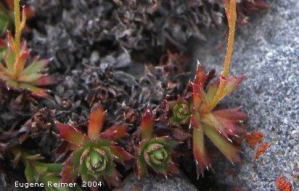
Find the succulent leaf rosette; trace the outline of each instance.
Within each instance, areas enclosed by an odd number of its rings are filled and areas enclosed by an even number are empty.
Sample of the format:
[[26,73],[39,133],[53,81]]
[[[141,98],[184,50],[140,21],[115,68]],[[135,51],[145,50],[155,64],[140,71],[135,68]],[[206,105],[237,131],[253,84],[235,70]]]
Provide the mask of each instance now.
[[230,65],[233,49],[236,20],[236,0],[224,0],[224,5],[228,21],[229,28],[228,35],[227,50],[223,70],[216,81],[211,82],[215,72],[210,72],[207,76],[204,72],[203,67],[199,64],[197,69],[197,73],[192,85],[193,92],[192,97],[192,112],[190,120],[190,124],[193,130],[193,153],[197,166],[198,177],[200,172],[203,172],[204,169],[211,166],[205,149],[204,136],[207,136],[211,141],[230,162],[240,162],[239,149],[233,145],[233,141],[232,138],[237,137],[244,131],[242,127],[242,122],[247,118],[246,114],[240,111],[240,108],[226,109],[217,109],[216,107],[221,100],[238,88],[245,75],[233,76],[229,76]]
[[153,137],[153,133],[155,122],[154,115],[150,109],[146,109],[146,111],[144,115],[140,126],[141,130],[141,135],[142,139],[139,145],[139,154],[137,158],[137,171],[138,177],[148,174],[148,167],[149,167],[156,172],[166,175],[169,174],[174,174],[178,172],[178,170],[176,166],[172,160],[172,154],[173,150],[177,143],[169,138],[168,136],[158,137]]
[[90,121],[88,127],[88,131],[87,135],[81,132],[71,125],[56,122],[59,129],[61,138],[68,142],[74,150],[65,163],[62,172],[62,182],[74,182],[79,173],[83,181],[97,181],[104,180],[110,185],[119,187],[120,175],[115,168],[114,162],[124,163],[126,161],[132,159],[132,156],[122,148],[115,143],[115,141],[127,135],[127,128],[125,125],[121,124],[114,125],[103,132],[100,133],[103,127],[105,112],[100,104],[96,104],[93,108],[90,115]]
[[185,124],[189,123],[191,114],[191,108],[189,102],[185,100],[179,96],[177,100],[178,101],[174,101],[170,102],[170,108],[172,111],[173,116],[170,118],[170,122],[173,124],[177,124],[177,123],[181,124]]
[[[211,141],[222,153],[231,162],[240,160],[238,154],[239,150],[232,144],[231,136],[239,136],[243,131],[241,127],[242,123],[241,122],[245,120],[247,116],[246,114],[240,111],[240,108],[226,109],[214,109],[219,102],[226,96],[236,89],[237,89],[239,85],[245,76],[246,75],[236,76],[225,78],[224,76],[220,75],[217,81],[209,84],[209,75],[205,75],[202,67],[199,64],[197,74],[193,83],[193,98],[192,113],[190,122],[193,129],[193,152],[195,159],[200,171],[203,171],[205,167],[210,167],[210,163],[206,151],[204,141],[204,135],[206,135]],[[221,85],[223,88],[222,94],[216,94]],[[216,102],[212,101],[216,98]]]
[[37,58],[30,63],[28,61],[29,56],[31,51],[27,47],[27,43],[21,43],[21,33],[25,26],[26,22],[26,12],[23,8],[22,20],[20,20],[20,10],[19,1],[15,0],[15,25],[16,23],[15,32],[15,39],[12,37],[11,32],[7,31],[7,46],[3,53],[4,63],[0,63],[0,79],[5,81],[7,87],[10,88],[21,89],[25,89],[31,91],[33,95],[43,97],[47,96],[47,90],[40,87],[52,84],[56,82],[51,76],[44,74],[47,66],[49,62],[49,59],[40,60]]

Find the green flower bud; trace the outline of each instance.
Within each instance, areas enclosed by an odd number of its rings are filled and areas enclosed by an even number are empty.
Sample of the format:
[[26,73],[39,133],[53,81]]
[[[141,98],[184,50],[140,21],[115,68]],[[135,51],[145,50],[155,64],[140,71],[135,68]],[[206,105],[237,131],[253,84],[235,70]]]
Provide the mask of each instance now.
[[153,163],[159,165],[164,164],[162,163],[167,162],[167,156],[168,156],[167,152],[162,144],[151,144],[146,150],[145,154],[147,154],[149,159],[151,163]]
[[168,168],[172,166],[171,156],[173,149],[176,144],[177,143],[171,140],[166,137],[162,137],[160,138],[154,138],[149,140],[145,140],[141,145],[141,149],[140,154],[137,160],[139,172],[142,174],[146,173],[146,166],[150,167],[157,172],[164,174],[167,173]]
[[103,150],[93,148],[89,150],[84,151],[81,157],[82,164],[80,165],[84,165],[87,167],[82,169],[87,169],[87,172],[85,173],[94,174],[100,174],[105,173],[105,172],[107,165],[109,156],[108,158]]
[[172,111],[173,116],[170,118],[171,122],[175,124],[176,123],[185,124],[189,122],[191,113],[190,108],[190,107],[189,103],[185,100],[181,98],[178,98],[178,100],[170,103],[170,107]]

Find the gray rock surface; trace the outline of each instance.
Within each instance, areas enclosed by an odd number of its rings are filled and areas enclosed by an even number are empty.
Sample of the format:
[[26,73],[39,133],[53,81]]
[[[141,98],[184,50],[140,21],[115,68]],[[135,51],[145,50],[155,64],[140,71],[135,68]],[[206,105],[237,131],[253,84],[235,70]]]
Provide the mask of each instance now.
[[[253,158],[256,151],[251,149],[248,145],[244,143],[243,148],[243,163],[241,167],[235,169],[237,173],[237,177],[227,173],[227,169],[231,167],[228,162],[223,162],[219,161],[214,169],[219,183],[225,185],[226,189],[235,187],[258,191],[277,190],[275,183],[276,179],[281,175],[285,176],[286,180],[292,184],[292,190],[299,190],[299,74],[299,0],[289,0],[287,1],[269,1],[269,11],[250,21],[248,25],[242,28],[237,31],[237,36],[232,64],[232,74],[239,74],[246,73],[247,76],[238,91],[234,93],[228,98],[224,102],[231,106],[242,106],[244,111],[248,112],[249,118],[247,123],[249,127],[249,131],[261,131],[264,135],[264,141],[272,144],[256,162]],[[219,34],[209,36],[211,40],[197,50],[198,58],[202,64],[207,65],[221,69],[216,63],[223,64],[225,48],[219,56],[216,50],[216,46],[221,38]]]
[[130,175],[132,176],[127,177],[123,183],[121,188],[113,190],[116,191],[196,191],[197,189],[190,183],[186,179],[179,177],[168,177],[168,179],[159,177],[158,176],[154,177],[147,177],[141,178],[139,181],[136,177],[136,176]]

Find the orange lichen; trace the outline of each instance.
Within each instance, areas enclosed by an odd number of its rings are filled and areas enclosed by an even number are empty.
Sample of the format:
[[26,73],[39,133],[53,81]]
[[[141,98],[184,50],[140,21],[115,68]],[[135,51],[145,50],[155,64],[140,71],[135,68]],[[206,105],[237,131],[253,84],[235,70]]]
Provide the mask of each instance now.
[[270,147],[270,144],[265,142],[263,142],[260,146],[255,154],[254,160],[255,159],[256,160],[265,152],[268,147]]
[[286,180],[284,176],[279,176],[276,181],[276,186],[278,190],[283,191],[289,191],[293,190],[291,188],[291,184],[287,181]]
[[247,134],[245,138],[248,144],[251,148],[255,148],[258,143],[262,140],[263,136],[263,134],[262,133],[258,131],[253,131],[255,132],[249,133]]

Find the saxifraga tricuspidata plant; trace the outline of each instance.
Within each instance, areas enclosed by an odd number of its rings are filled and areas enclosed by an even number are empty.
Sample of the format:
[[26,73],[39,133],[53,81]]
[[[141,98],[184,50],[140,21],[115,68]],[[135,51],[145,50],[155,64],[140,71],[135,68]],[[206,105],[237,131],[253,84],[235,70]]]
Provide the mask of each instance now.
[[15,28],[15,38],[13,38],[10,31],[7,32],[7,39],[8,41],[6,50],[4,50],[3,54],[4,60],[4,64],[0,62],[0,79],[4,81],[7,87],[7,88],[24,89],[31,91],[33,95],[41,97],[45,97],[47,94],[47,90],[39,87],[49,85],[55,83],[55,79],[45,73],[46,68],[49,63],[49,59],[40,60],[36,57],[31,63],[27,62],[31,52],[28,48],[26,42],[21,43],[21,33],[25,26],[26,22],[26,13],[25,8],[23,8],[22,21],[20,17],[20,9],[19,0],[14,0],[14,6]]
[[239,150],[233,143],[232,139],[240,136],[244,131],[242,123],[247,117],[246,113],[241,112],[240,108],[226,109],[216,107],[222,99],[239,87],[240,83],[244,79],[245,75],[235,76],[229,76],[230,65],[233,49],[235,31],[236,17],[236,0],[226,0],[224,1],[226,13],[228,19],[229,29],[227,51],[223,70],[222,72],[215,81],[211,82],[214,77],[215,70],[212,70],[209,74],[205,74],[202,66],[198,63],[197,72],[194,81],[189,84],[189,86],[192,92],[192,97],[190,100],[186,100],[181,97],[176,101],[171,102],[170,104],[173,115],[170,122],[184,124],[189,123],[192,129],[193,139],[193,154],[197,167],[197,171],[198,175],[203,172],[205,168],[211,168],[210,160],[205,147],[204,136],[207,136],[211,141],[230,162],[240,162]]
[[[224,0],[229,29],[227,52],[223,70],[216,80],[212,81],[214,75],[213,71],[205,75],[202,65],[198,65],[195,79],[189,84],[192,94],[188,99],[184,95],[178,96],[178,100],[170,103],[172,115],[169,121],[173,124],[189,125],[192,130],[193,146],[192,150],[197,167],[197,174],[203,173],[205,168],[210,168],[211,164],[205,146],[204,136],[208,137],[227,159],[234,163],[240,161],[239,150],[233,143],[234,137],[238,137],[243,132],[242,123],[248,116],[238,108],[226,109],[217,107],[220,101],[239,86],[245,75],[235,76],[229,76],[230,66],[234,40],[236,19],[236,0]],[[117,169],[115,163],[123,164],[134,159],[134,157],[120,145],[118,141],[128,135],[127,125],[120,123],[104,129],[104,120],[106,113],[99,102],[91,110],[86,134],[78,126],[56,122],[60,138],[66,142],[66,153],[70,152],[63,164],[51,165],[35,160],[31,160],[32,171],[36,171],[38,176],[43,173],[39,169],[46,169],[47,177],[54,174],[56,182],[61,171],[61,182],[75,182],[79,176],[84,181],[104,181],[110,186],[116,187],[120,185],[120,174]],[[47,85],[53,82],[51,78],[42,74],[49,61],[35,61],[26,67],[28,57],[30,52],[24,44],[20,49],[21,32],[24,27],[26,18],[24,13],[21,23],[20,16],[19,0],[15,0],[16,36],[14,40],[9,32],[8,35],[9,47],[4,55],[5,65],[0,64],[0,78],[5,81],[8,87],[26,89],[39,96],[46,96],[46,90],[39,88],[40,85]],[[154,132],[155,126],[155,116],[150,108],[146,108],[140,125],[141,137],[137,147],[139,153],[135,156],[135,161],[138,177],[148,174],[150,170],[163,175],[178,173],[178,168],[174,162],[173,153],[174,147],[178,144],[169,136],[156,136]],[[31,181],[42,181],[33,177],[27,173],[27,179]],[[24,163],[28,162],[28,155],[23,154]],[[21,155],[17,151],[15,155]]]

